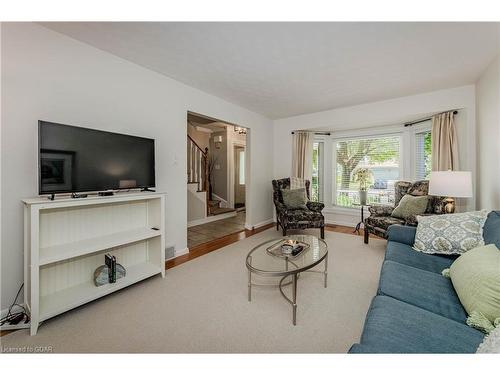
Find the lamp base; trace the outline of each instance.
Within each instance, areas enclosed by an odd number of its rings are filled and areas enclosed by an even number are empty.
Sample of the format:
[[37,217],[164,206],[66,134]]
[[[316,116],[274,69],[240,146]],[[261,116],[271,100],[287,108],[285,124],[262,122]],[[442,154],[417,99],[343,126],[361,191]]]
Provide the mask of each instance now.
[[446,214],[451,214],[455,212],[455,200],[452,198],[449,197],[445,199],[444,202],[446,202],[445,207],[444,205],[444,210]]

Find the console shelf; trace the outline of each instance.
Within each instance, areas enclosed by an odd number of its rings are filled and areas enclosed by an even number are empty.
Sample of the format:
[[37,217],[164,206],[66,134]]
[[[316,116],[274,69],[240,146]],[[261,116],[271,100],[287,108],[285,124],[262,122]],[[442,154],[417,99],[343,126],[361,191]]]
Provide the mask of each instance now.
[[40,254],[39,265],[41,266],[76,257],[92,253],[143,240],[156,237],[161,235],[161,231],[148,228],[139,228],[93,238],[86,239],[79,241],[46,247],[40,248]]
[[161,272],[160,266],[148,263],[144,263],[132,266],[127,269],[127,273],[125,277],[117,280],[116,283],[103,285],[96,288],[93,282],[87,282],[44,296],[40,302],[40,321],[47,319],[71,309],[101,297],[140,281],[155,275]]
[[[140,281],[158,274],[165,275],[165,195],[160,193],[133,193],[107,197],[91,197],[83,199],[70,199],[64,198],[51,201],[42,198],[24,199],[24,258],[25,306],[29,309],[31,317],[31,334],[35,336],[40,322]],[[126,276],[111,284],[106,284],[98,287],[94,285],[94,271],[104,263],[105,253],[111,253],[126,270]]]

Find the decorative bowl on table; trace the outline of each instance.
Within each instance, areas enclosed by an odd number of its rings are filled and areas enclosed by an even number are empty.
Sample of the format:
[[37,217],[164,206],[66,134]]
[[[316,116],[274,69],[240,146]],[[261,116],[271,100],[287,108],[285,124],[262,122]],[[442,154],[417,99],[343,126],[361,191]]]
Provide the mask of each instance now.
[[305,250],[309,249],[310,245],[304,242],[288,239],[281,239],[266,249],[269,254],[275,256],[285,258],[293,258],[297,257],[305,252]]

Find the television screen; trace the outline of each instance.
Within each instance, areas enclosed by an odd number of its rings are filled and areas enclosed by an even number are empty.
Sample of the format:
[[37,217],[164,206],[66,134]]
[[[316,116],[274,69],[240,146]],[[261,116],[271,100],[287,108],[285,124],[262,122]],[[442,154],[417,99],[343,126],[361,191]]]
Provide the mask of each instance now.
[[155,187],[154,139],[145,138],[91,129],[48,122],[39,121],[39,194],[100,191],[112,189],[124,189]]

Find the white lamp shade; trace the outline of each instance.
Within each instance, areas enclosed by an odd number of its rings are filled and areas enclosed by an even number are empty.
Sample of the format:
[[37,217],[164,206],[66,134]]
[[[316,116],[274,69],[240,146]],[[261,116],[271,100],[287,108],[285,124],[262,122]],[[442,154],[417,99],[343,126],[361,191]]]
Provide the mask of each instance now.
[[442,196],[456,198],[462,198],[472,197],[472,185],[471,172],[467,171],[435,171],[430,173],[429,184],[429,195]]

